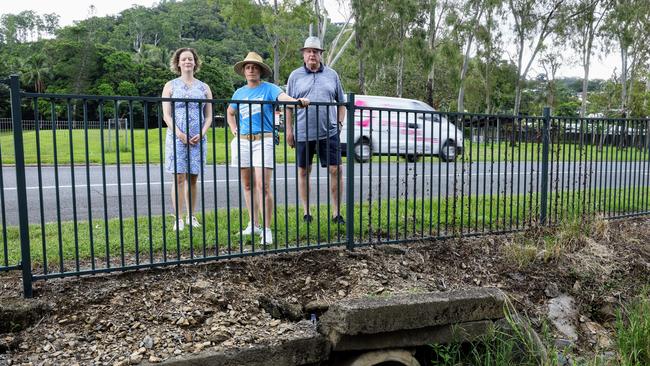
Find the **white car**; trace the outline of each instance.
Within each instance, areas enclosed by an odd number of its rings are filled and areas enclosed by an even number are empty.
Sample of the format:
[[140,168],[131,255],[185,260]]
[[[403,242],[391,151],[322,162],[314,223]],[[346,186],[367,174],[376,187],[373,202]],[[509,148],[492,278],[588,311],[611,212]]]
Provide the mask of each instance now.
[[[418,100],[401,98],[361,95],[355,95],[354,143],[355,159],[359,162],[368,162],[373,155],[397,155],[406,157],[410,161],[417,161],[420,156],[427,155],[436,155],[443,161],[454,161],[458,155],[462,154],[463,142],[462,131],[452,123],[448,122],[446,117],[440,114],[432,107]],[[348,124],[346,119],[343,126],[340,137],[344,150],[347,145],[347,128]]]

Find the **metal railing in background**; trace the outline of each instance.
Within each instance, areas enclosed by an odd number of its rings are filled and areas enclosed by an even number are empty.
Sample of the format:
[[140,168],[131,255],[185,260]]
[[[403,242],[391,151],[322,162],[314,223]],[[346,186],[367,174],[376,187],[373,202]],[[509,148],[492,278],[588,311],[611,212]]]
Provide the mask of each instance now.
[[[212,124],[198,150],[199,170],[196,185],[183,176],[188,197],[196,196],[195,215],[202,226],[187,225],[183,231],[172,230],[178,218],[186,218],[174,203],[183,198],[183,192],[172,190],[179,167],[168,162],[175,157],[189,165],[191,151],[184,146],[166,148],[167,128],[162,115],[162,102],[173,102],[173,112],[211,105],[215,115],[227,115],[228,105],[251,110],[278,109],[286,116],[296,103],[20,93],[18,81],[12,78],[13,135],[0,139],[0,179],[2,226],[0,270],[23,269],[25,296],[31,296],[32,282],[44,279],[209,261],[217,259],[336,246],[356,247],[366,245],[510,232],[588,215],[612,218],[648,214],[649,120],[583,119],[551,117],[547,109],[542,117],[523,117],[449,113],[426,110],[387,108],[360,103],[364,96],[349,95],[346,103],[313,103],[304,114],[329,128],[311,137],[318,141],[331,134],[344,140],[343,187],[336,185],[330,167],[321,168],[317,157],[307,178],[309,193],[300,189],[302,169],[298,165],[298,149],[291,148],[285,131],[261,131],[269,135],[244,136],[231,134],[227,124]],[[268,187],[268,195],[247,204],[245,185],[255,186],[255,173],[232,155],[252,157],[253,146],[270,141],[272,174],[260,176],[259,187]],[[270,209],[271,213],[256,220],[272,232],[244,233],[252,212]],[[348,119],[342,130],[327,112],[345,104]],[[128,130],[108,129],[108,121],[117,117],[129,120]],[[33,131],[22,132],[22,112],[30,119],[52,122],[35,124]],[[190,128],[189,114],[180,114],[172,122],[186,131]],[[340,198],[344,222],[334,222],[336,196]],[[322,154],[330,156],[334,147],[323,143]]]

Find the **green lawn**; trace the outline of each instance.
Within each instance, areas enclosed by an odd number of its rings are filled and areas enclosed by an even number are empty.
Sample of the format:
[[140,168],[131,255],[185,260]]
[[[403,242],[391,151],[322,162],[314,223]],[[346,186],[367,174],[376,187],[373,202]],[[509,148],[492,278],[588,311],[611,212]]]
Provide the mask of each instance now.
[[[355,205],[355,241],[361,243],[368,243],[391,240],[401,240],[516,229],[536,223],[538,218],[537,195],[529,196],[484,196],[459,199],[389,200],[374,201]],[[60,231],[57,223],[46,224],[43,233],[40,225],[30,225],[30,237],[32,261],[43,264],[43,249],[44,245],[48,264],[54,265],[77,258],[85,260],[95,257],[100,263],[107,255],[113,258],[120,257],[122,251],[129,254],[138,253],[143,261],[148,261],[150,250],[158,259],[164,251],[169,258],[175,258],[182,253],[184,257],[190,250],[189,229],[185,230],[178,235],[172,230],[173,220],[171,216],[165,217],[165,230],[161,216],[153,216],[150,221],[146,216],[137,219],[137,233],[134,219],[110,219],[107,226],[103,220],[94,220],[91,226],[86,222],[77,222],[77,234],[73,222],[62,222]],[[296,215],[295,206],[278,206],[277,211],[277,223],[273,223],[277,237],[271,249],[289,247],[346,242],[345,226],[332,225],[328,228],[328,213],[325,206],[321,206],[318,216],[307,230],[307,225],[302,222],[302,215]],[[206,212],[205,219],[198,215],[204,226],[192,233],[193,250],[200,258],[205,250],[208,255],[215,253],[217,243],[221,252],[229,248],[235,253],[249,246],[250,242],[240,243],[240,211],[220,209],[215,212]],[[614,201],[608,198],[620,193],[620,190],[590,191],[590,197],[600,197],[596,205],[596,211],[610,213],[641,212],[648,207],[648,188],[637,189],[637,199]],[[554,221],[561,221],[566,218],[593,212],[593,201],[580,192],[573,192],[571,201],[556,207],[557,201],[551,201],[548,208],[548,217]],[[0,265],[7,258],[9,265],[18,263],[20,256],[18,227],[7,227],[8,257],[0,250]],[[242,216],[242,228],[246,226],[249,218]],[[256,237],[255,242],[257,250],[264,250]],[[316,216],[317,208],[311,210]]]
[[[86,150],[86,139],[84,130],[72,130],[72,149],[75,163],[83,164],[87,161],[92,164],[102,164],[102,154],[106,164],[116,164],[118,156],[121,163],[130,163],[134,161],[139,164],[152,163],[159,163],[164,160],[166,129],[162,129],[162,152],[160,140],[160,132],[157,128],[146,131],[142,129],[134,130],[133,134],[122,131],[118,140],[113,131],[110,137],[104,134],[104,149],[102,150],[102,137],[99,130],[91,128],[88,132],[88,146]],[[226,149],[230,160],[230,143],[233,137],[229,131],[223,128],[219,128],[210,131],[208,135],[208,142],[207,163],[211,164],[215,161],[219,164],[226,164]],[[70,134],[68,130],[56,130],[56,158],[58,164],[69,164],[71,155],[70,142]],[[53,164],[55,159],[54,152],[54,134],[49,130],[40,132],[39,136],[40,144],[40,158],[42,164]],[[38,160],[37,137],[35,130],[23,133],[25,164],[37,164]],[[15,164],[15,158],[12,133],[1,133],[0,138],[0,147],[2,151],[2,164]],[[276,161],[284,164],[284,144],[276,145]],[[295,150],[287,148],[287,162],[294,162]],[[119,144],[119,154],[117,148],[117,140]],[[130,148],[133,139],[133,149]],[[280,134],[282,142],[284,137]],[[149,155],[147,159],[147,150]]]
[[[92,164],[101,164],[103,154],[106,164],[116,164],[118,154],[121,163],[130,163],[132,160],[139,164],[147,163],[147,149],[149,154],[148,161],[152,163],[159,163],[164,155],[165,129],[162,130],[162,153],[160,141],[160,132],[157,128],[146,131],[142,129],[134,130],[133,135],[122,130],[118,140],[113,129],[109,138],[108,133],[104,134],[104,147],[102,155],[102,138],[98,129],[89,129],[88,134],[88,159],[86,159],[86,145],[85,130],[72,130],[72,147],[75,163],[82,164],[87,160]],[[472,143],[466,138],[463,158],[459,157],[458,162],[481,161],[541,161],[541,143],[520,143],[513,147],[508,142],[494,143]],[[553,144],[551,152],[553,161],[641,161],[650,159],[648,151],[630,147],[622,148],[607,146],[600,149],[593,145]],[[226,128],[214,128],[208,135],[208,163],[226,164],[226,150],[233,138]],[[40,158],[42,164],[54,164],[54,133],[49,130],[40,131]],[[70,164],[70,135],[68,130],[56,130],[57,164]],[[38,151],[35,131],[28,131],[23,133],[25,158],[25,164],[37,164]],[[14,164],[13,132],[0,133],[0,146],[3,164]],[[280,144],[276,146],[276,161],[281,164],[285,162],[284,135],[280,134]],[[290,163],[295,161],[295,150],[288,147],[286,161]],[[390,160],[388,156],[374,156],[373,162]],[[116,151],[116,140],[119,141],[119,154]],[[389,157],[394,162],[397,157]],[[428,158],[438,161],[438,157]],[[131,139],[134,146],[131,150]]]

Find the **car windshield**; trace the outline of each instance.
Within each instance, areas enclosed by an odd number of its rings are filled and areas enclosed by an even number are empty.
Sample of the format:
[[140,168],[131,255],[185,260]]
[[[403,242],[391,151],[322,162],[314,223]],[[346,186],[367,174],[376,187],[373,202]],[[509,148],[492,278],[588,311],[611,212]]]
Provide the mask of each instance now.
[[[411,106],[414,110],[432,112],[437,111],[432,107],[427,104],[420,101],[412,101],[412,106]],[[439,114],[429,113],[419,113],[418,118],[425,121],[429,121],[440,122],[440,118]]]

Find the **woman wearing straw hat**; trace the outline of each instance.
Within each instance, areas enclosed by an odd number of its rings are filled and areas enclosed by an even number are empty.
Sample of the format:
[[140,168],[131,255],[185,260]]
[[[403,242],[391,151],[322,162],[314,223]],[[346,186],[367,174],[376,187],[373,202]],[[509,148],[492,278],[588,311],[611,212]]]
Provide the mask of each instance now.
[[[242,235],[262,234],[261,243],[272,243],[271,219],[274,203],[270,188],[273,168],[274,150],[274,112],[272,104],[263,104],[258,102],[265,101],[298,102],[303,108],[309,104],[309,100],[305,98],[294,99],[286,94],[278,86],[261,80],[272,75],[270,67],[265,64],[261,56],[254,52],[249,52],[245,59],[235,64],[234,69],[236,73],[245,77],[247,84],[238,89],[231,98],[234,102],[229,105],[227,113],[227,119],[231,132],[235,137],[231,144],[232,157],[231,166],[240,168],[242,184],[247,208],[249,212],[250,221],[247,227],[242,231]],[[259,227],[258,214],[262,210],[262,223],[264,227],[264,231]]]

